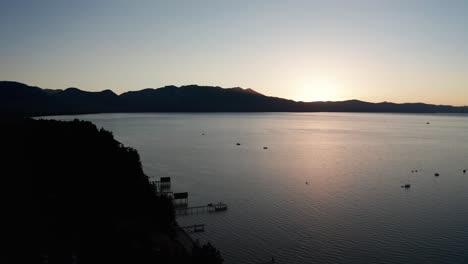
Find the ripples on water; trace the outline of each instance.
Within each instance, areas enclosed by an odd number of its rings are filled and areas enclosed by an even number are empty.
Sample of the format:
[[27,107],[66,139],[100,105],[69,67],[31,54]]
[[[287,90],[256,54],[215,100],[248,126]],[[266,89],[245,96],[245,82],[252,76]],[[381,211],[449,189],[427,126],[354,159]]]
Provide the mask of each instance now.
[[[189,191],[189,205],[204,205],[211,202],[223,201],[229,205],[229,211],[213,214],[202,214],[178,218],[182,225],[206,223],[206,232],[194,234],[195,238],[213,242],[222,252],[227,264],[248,263],[267,260],[274,256],[278,263],[468,263],[468,174],[463,176],[462,169],[468,169],[468,116],[319,113],[269,113],[247,114],[107,114],[78,116],[114,132],[118,140],[137,149],[141,155],[145,172],[152,177],[171,176],[174,191]],[[399,187],[408,181],[413,186],[407,190]],[[69,119],[75,117],[65,116],[56,119]],[[434,172],[439,172],[441,177],[433,177]]]

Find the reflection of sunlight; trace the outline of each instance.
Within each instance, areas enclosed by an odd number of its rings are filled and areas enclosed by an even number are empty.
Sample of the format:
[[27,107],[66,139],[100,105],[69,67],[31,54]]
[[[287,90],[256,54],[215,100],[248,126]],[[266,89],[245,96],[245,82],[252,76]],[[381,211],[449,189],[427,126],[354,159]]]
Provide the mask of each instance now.
[[300,98],[303,101],[334,101],[338,100],[339,95],[338,94],[338,90],[339,88],[337,83],[329,80],[321,79],[316,79],[304,83],[301,89],[301,93]]

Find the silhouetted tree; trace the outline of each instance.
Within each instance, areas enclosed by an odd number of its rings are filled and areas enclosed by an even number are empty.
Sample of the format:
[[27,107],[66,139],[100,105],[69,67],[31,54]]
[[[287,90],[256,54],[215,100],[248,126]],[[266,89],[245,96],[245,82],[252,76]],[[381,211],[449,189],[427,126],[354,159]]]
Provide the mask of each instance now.
[[224,263],[224,261],[219,250],[218,250],[208,242],[207,244],[201,245],[199,241],[197,239],[193,248],[193,256],[192,263],[195,264],[220,264]]
[[92,123],[76,120],[69,122],[46,120],[16,119],[2,120],[0,129],[2,142],[1,151],[6,159],[2,160],[2,179],[8,203],[2,214],[7,223],[4,227],[2,239],[11,247],[5,263],[77,263],[81,264],[100,263],[190,263],[191,259],[180,245],[173,240],[175,217],[171,200],[164,196],[158,196],[143,171],[139,156],[136,150],[124,146],[113,138],[112,133],[102,129],[98,129]]

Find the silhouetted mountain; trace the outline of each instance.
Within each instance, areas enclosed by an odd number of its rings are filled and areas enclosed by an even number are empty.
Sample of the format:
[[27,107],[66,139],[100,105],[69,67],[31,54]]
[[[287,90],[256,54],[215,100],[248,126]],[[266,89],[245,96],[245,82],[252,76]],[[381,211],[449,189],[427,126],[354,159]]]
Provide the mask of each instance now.
[[89,92],[80,90],[76,88],[70,88],[63,90],[42,89],[15,82],[0,82],[0,112],[26,115],[75,114],[90,113],[129,112],[384,112],[407,113],[468,113],[468,107],[457,107],[445,105],[435,105],[419,103],[411,103],[399,104],[386,102],[378,103],[372,103],[355,100],[332,102],[301,102],[263,95],[251,89],[233,88],[226,88],[207,86],[189,85],[180,87],[172,86],[167,86],[157,89],[149,88],[138,91],[132,91],[117,95],[109,90],[98,92]]
[[119,111],[119,97],[115,93],[110,90],[106,90],[99,92],[89,92],[80,90],[76,88],[69,88],[64,91],[48,95],[53,98],[54,102],[59,109],[64,112],[80,113],[99,112],[108,112]]
[[0,82],[0,111],[6,113],[30,114],[33,113],[45,113],[50,112],[56,110],[52,103],[51,99],[43,89],[36,87],[28,86],[24,84],[16,82]]
[[268,97],[250,90],[246,90],[239,88],[224,89],[220,87],[199,86],[195,85],[189,85],[180,87],[168,86],[157,89],[146,89],[141,91],[129,92],[120,95],[126,111],[133,112],[241,112],[250,111],[254,112],[263,111],[286,111],[294,106],[295,102],[283,99]]
[[16,82],[2,81],[0,84],[0,112],[24,115],[36,115],[84,113],[96,113],[120,111],[120,99],[116,94],[109,90],[98,92],[92,92],[82,91],[76,88],[69,88],[65,90],[59,90],[43,89],[36,87],[28,86],[24,84]]

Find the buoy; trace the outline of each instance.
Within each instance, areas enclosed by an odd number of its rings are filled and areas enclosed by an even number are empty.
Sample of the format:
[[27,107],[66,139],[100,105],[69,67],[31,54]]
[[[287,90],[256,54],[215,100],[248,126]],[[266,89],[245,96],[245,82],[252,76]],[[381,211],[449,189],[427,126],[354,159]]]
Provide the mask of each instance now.
[[463,173],[466,173],[466,169],[465,170],[464,168]]
[[306,180],[306,185],[308,185],[309,184]]

